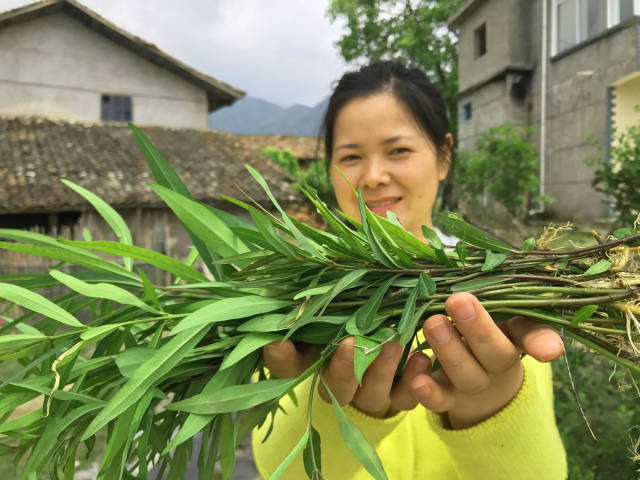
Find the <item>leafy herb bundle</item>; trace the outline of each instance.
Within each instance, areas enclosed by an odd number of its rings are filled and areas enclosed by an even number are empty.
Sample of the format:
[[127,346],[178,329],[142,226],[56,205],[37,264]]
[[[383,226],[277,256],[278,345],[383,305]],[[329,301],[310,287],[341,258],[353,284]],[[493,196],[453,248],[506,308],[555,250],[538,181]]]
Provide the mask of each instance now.
[[[200,479],[210,479],[218,462],[225,478],[230,478],[235,462],[235,448],[257,426],[278,410],[278,400],[310,376],[315,387],[320,370],[344,336],[355,335],[354,369],[359,380],[387,341],[399,341],[408,353],[417,331],[428,315],[444,311],[444,301],[452,292],[472,291],[498,322],[518,314],[551,325],[636,374],[640,373],[640,350],[634,345],[640,335],[640,233],[637,228],[615,231],[616,238],[592,247],[569,251],[535,250],[535,239],[528,239],[520,250],[488,237],[454,213],[444,214],[440,222],[461,241],[447,249],[432,230],[424,229],[427,245],[405,231],[392,213],[387,219],[374,215],[360,202],[362,222],[332,213],[313,191],[303,190],[332,231],[315,229],[287,216],[258,172],[251,170],[282,216],[276,217],[262,207],[228,199],[249,211],[253,224],[195,201],[168,163],[139,130],[131,126],[158,184],[152,187],[183,223],[196,247],[185,263],[133,245],[126,225],[112,208],[86,189],[67,183],[92,203],[118,235],[120,242],[69,241],[17,230],[0,230],[0,236],[13,241],[0,243],[0,248],[57,260],[61,263],[47,274],[0,277],[0,297],[17,306],[29,310],[0,327],[0,362],[18,361],[23,368],[0,383],[0,455],[12,454],[22,479],[30,479],[47,470],[50,478],[72,480],[80,443],[91,452],[98,432],[107,430],[107,447],[100,466],[99,479],[146,478],[149,466],[156,465],[170,478],[183,479],[194,435],[202,431],[203,441],[198,461]],[[272,379],[263,364],[261,346],[286,338],[324,346],[319,358],[297,379]],[[375,479],[386,478],[378,456],[332,400],[345,442]],[[277,479],[301,450],[309,478],[321,478],[320,439],[309,418],[307,431],[271,478]],[[133,268],[136,260],[170,273],[176,281],[168,285],[153,285],[143,271]],[[67,286],[70,293],[50,301],[33,290],[56,285]],[[9,417],[19,407],[44,394],[43,408],[15,417]],[[217,279],[213,282],[192,266],[200,257]],[[66,263],[87,269],[72,275],[59,270]],[[121,264],[106,260],[95,251],[121,257]],[[92,314],[86,326],[76,318],[82,311]]]

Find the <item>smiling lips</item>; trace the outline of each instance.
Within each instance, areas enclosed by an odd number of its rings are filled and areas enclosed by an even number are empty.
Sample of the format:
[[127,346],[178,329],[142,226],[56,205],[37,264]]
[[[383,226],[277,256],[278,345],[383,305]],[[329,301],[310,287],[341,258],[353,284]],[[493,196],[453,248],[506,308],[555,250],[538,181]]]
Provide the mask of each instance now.
[[367,206],[371,211],[375,213],[379,212],[383,212],[387,210],[390,210],[394,207],[402,200],[402,197],[391,197],[393,198],[377,199],[374,201],[368,200],[365,202]]

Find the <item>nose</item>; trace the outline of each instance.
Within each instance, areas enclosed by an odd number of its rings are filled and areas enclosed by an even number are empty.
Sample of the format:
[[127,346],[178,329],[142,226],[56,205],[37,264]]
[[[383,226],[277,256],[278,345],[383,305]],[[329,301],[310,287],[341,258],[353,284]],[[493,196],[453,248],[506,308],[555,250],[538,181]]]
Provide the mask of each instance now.
[[361,184],[362,188],[374,189],[380,186],[388,184],[390,180],[390,173],[388,167],[385,162],[377,158],[371,157],[366,160],[364,167],[365,167],[361,180]]

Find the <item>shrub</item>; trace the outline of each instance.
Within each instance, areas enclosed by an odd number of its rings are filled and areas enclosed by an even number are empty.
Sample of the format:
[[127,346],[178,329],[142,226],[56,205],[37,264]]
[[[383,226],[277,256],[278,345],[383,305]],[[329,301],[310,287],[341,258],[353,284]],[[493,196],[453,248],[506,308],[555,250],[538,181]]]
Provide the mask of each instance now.
[[[640,126],[635,125],[617,133],[614,131],[615,142],[608,152],[608,156],[603,155],[598,158],[587,159],[587,163],[597,166],[592,183],[596,190],[604,193],[610,196],[613,210],[617,218],[617,223],[621,226],[630,226],[640,213]],[[600,150],[605,150],[594,137],[590,137],[590,141]]]
[[[320,198],[334,208],[336,205],[330,178],[324,159],[316,159],[311,162],[305,170],[300,165],[299,159],[288,149],[281,150],[274,147],[269,147],[259,151],[264,155],[286,170],[294,179],[297,184],[311,187],[317,191]],[[307,201],[306,196],[303,200]]]
[[458,150],[455,171],[455,183],[460,195],[474,201],[486,193],[488,197],[505,206],[510,213],[520,220],[525,219],[528,209],[529,203],[542,200],[548,203],[552,202],[549,196],[542,198],[535,195],[539,186],[538,167],[538,156],[534,145],[527,141],[525,137],[534,130],[507,124],[501,127],[493,128],[483,133],[477,141],[474,151]]

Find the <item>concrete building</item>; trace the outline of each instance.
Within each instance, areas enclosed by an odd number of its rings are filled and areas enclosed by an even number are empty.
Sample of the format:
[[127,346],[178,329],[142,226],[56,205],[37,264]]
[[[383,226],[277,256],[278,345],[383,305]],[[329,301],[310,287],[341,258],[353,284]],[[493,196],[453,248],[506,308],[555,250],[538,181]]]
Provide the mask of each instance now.
[[467,0],[450,19],[450,26],[459,31],[459,143],[461,148],[472,149],[478,136],[490,128],[508,123],[534,127],[536,132],[531,138],[540,153],[542,191],[556,198],[551,210],[556,217],[570,219],[592,219],[606,217],[607,207],[602,195],[591,189],[593,170],[584,159],[607,153],[598,152],[586,138],[592,135],[605,147],[611,145],[613,128],[621,129],[638,122],[640,117],[634,106],[640,103],[640,0]]
[[163,52],[155,46],[121,29],[91,10],[72,0],[46,0],[0,14],[0,116],[24,115],[43,116],[54,119],[95,122],[102,121],[133,121],[137,124],[206,129],[208,113],[244,97],[244,92],[192,68]]

